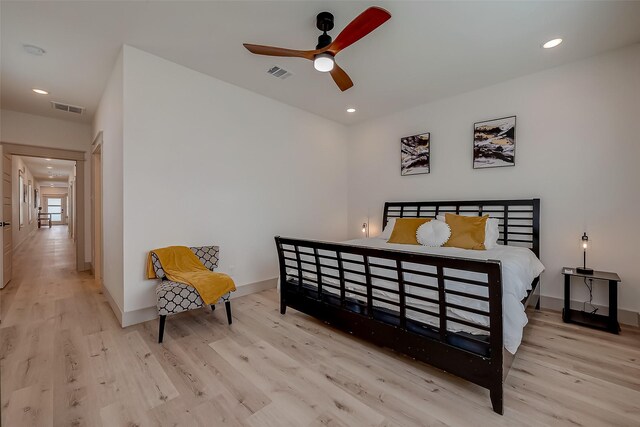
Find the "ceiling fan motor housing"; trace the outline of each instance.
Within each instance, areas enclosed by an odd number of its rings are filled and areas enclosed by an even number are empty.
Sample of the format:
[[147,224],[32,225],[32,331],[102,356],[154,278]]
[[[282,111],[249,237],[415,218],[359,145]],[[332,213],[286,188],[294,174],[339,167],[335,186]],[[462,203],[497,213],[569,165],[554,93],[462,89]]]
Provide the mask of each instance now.
[[316,25],[319,30],[324,32],[318,38],[318,43],[315,49],[320,49],[327,46],[332,42],[332,37],[325,33],[332,30],[334,26],[334,17],[331,13],[327,12],[322,12],[317,15]]

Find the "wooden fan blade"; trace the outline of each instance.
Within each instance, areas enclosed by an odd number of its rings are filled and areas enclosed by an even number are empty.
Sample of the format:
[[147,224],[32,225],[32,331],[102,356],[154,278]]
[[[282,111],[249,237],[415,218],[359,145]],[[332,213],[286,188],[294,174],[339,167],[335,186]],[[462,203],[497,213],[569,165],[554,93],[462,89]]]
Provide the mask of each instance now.
[[367,35],[392,17],[388,11],[378,7],[370,7],[349,23],[329,46],[326,50],[334,54],[356,42]]
[[350,88],[354,85],[351,79],[344,70],[337,65],[337,63],[334,63],[334,66],[330,73],[333,79],[341,91],[345,91]]
[[244,43],[244,47],[252,53],[262,55],[272,56],[289,57],[298,57],[307,59],[312,60],[314,59],[314,51],[307,51],[297,50],[275,47],[250,44]]

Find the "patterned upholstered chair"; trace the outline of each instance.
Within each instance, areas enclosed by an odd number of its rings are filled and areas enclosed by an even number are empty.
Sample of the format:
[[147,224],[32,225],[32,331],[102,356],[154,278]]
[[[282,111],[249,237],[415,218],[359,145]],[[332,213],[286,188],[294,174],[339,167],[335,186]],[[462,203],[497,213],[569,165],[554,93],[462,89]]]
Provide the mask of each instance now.
[[[181,283],[170,281],[166,276],[156,255],[153,252],[151,256],[155,275],[160,281],[156,289],[157,301],[157,305],[159,316],[159,335],[158,342],[162,344],[165,322],[167,316],[182,312],[200,308],[206,306],[195,288]],[[205,266],[209,270],[213,271],[217,268],[219,259],[219,247],[215,246],[205,246],[190,248]],[[232,318],[230,300],[230,292],[220,298],[219,302],[224,301],[225,305],[228,323],[232,325]],[[215,311],[215,304],[210,307]]]

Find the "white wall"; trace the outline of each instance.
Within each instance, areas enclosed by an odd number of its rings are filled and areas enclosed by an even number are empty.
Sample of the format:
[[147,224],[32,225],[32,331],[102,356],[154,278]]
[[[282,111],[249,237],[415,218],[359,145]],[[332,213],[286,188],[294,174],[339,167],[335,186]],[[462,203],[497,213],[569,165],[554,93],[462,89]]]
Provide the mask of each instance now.
[[[371,233],[379,231],[384,201],[541,198],[541,258],[546,267],[542,282],[542,294],[562,298],[561,267],[578,265],[581,260],[579,237],[586,230],[593,242],[588,263],[597,269],[618,272],[622,279],[619,302],[621,309],[640,311],[639,226],[640,190],[640,44],[631,47],[415,108],[353,127],[349,130],[349,235],[359,237],[362,222],[369,214],[372,218]],[[474,122],[517,114],[516,167],[472,170],[472,131]],[[400,137],[431,131],[432,147],[431,174],[402,177],[400,173]],[[596,302],[607,304],[603,287],[597,290]],[[584,293],[578,293],[575,298],[582,300]]]
[[89,124],[46,117],[7,110],[0,110],[0,116],[2,123],[1,136],[3,142],[41,146],[72,150],[86,151],[91,143],[91,128]]
[[[51,118],[7,110],[0,110],[0,141],[9,143],[39,146],[87,152],[91,146],[92,138],[92,130],[89,124]],[[90,162],[87,161],[85,166],[85,261],[91,261],[91,221],[90,198]]]
[[[216,244],[221,247],[220,269],[231,274],[239,286],[274,278],[278,275],[274,235],[279,235],[340,240],[346,238],[347,200],[346,130],[343,126],[221,81],[125,45],[124,54],[124,286],[125,312],[155,305],[154,283],[144,279],[147,252],[151,249],[169,245],[197,245]],[[105,147],[105,178],[107,172]]]
[[[12,224],[12,243],[14,252],[37,227],[37,211],[33,204],[33,189],[39,188],[30,169],[26,165],[21,156],[12,156],[12,169],[11,173],[12,181],[12,219],[10,220]],[[31,192],[28,196],[31,198],[31,221],[29,221],[29,201],[25,202],[21,197],[22,193],[19,182],[19,170],[23,171],[24,184],[28,187],[30,181],[32,185]],[[22,204],[24,211],[24,226],[20,229],[20,204]]]
[[[93,125],[94,140],[99,132],[103,132],[102,158],[103,164],[103,257],[104,262],[103,271],[103,283],[120,312],[124,312],[123,265],[123,97],[123,58],[121,52],[118,58],[97,109]],[[88,213],[92,212],[89,205]]]
[[68,187],[56,187],[45,186],[41,187],[41,195],[68,195]]

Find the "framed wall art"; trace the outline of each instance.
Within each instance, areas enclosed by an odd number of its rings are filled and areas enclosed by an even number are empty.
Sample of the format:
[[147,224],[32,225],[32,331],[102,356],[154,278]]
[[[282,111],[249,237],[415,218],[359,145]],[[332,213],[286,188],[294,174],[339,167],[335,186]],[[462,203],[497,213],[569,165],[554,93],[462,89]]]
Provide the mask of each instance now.
[[401,138],[401,175],[404,176],[408,175],[425,174],[430,173],[430,133],[424,133],[420,134]]
[[516,116],[512,116],[503,118],[480,122],[474,124],[473,159],[473,169],[513,166],[515,165],[516,121]]

